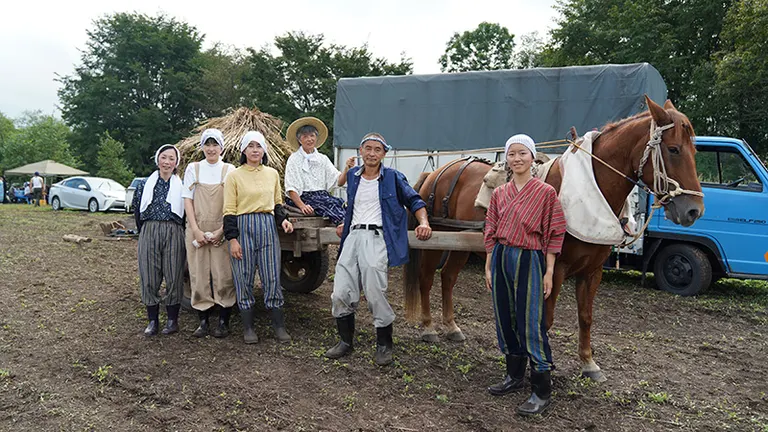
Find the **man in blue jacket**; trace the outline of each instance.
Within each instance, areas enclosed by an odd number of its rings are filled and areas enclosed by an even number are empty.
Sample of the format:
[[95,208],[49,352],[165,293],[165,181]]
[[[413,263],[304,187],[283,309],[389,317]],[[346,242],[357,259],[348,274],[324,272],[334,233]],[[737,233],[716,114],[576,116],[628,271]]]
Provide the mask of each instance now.
[[359,149],[365,166],[350,169],[347,174],[347,207],[341,237],[340,255],[337,262],[332,298],[332,313],[336,320],[341,341],[325,353],[327,358],[337,359],[351,353],[355,326],[355,314],[360,298],[360,286],[364,291],[377,333],[376,364],[383,366],[392,362],[392,325],[395,315],[386,297],[388,267],[406,264],[409,251],[406,207],[415,215],[419,223],[415,230],[416,237],[421,240],[428,240],[432,233],[428,220],[424,202],[399,171],[383,166],[381,162],[391,148],[380,134],[370,133],[363,138]]

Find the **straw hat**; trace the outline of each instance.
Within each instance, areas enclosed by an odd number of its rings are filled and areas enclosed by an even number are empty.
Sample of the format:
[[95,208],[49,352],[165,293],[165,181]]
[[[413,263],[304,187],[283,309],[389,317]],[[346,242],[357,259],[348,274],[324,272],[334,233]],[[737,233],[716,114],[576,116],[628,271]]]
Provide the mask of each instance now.
[[318,135],[315,148],[319,148],[324,144],[328,137],[328,130],[325,124],[317,118],[313,117],[304,117],[296,120],[288,127],[286,134],[286,139],[291,146],[295,149],[298,149],[300,145],[296,136],[297,132],[302,126],[309,125],[314,126],[318,131]]

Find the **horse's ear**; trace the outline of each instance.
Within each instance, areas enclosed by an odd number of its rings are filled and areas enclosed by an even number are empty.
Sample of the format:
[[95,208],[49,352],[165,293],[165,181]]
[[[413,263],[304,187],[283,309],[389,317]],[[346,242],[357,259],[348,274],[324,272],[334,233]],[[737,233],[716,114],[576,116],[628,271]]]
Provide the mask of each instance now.
[[652,117],[655,121],[658,126],[666,125],[672,122],[672,121],[668,113],[660,106],[653,101],[645,94],[645,99],[650,113]]
[[664,109],[669,110],[673,110],[677,111],[676,107],[675,107],[671,101],[672,100],[667,99],[664,105]]

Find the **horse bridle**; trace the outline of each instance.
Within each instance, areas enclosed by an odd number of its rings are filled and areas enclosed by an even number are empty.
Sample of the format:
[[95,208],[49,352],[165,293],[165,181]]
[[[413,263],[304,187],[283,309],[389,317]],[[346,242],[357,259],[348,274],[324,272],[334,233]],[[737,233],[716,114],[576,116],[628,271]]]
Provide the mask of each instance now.
[[675,122],[659,127],[657,126],[655,120],[651,119],[650,132],[650,137],[636,172],[638,179],[642,179],[643,169],[650,158],[654,170],[652,190],[659,204],[664,205],[668,204],[670,200],[679,195],[689,195],[703,197],[703,192],[694,191],[681,188],[679,183],[667,175],[665,164],[661,150],[662,138],[663,132],[674,127]]

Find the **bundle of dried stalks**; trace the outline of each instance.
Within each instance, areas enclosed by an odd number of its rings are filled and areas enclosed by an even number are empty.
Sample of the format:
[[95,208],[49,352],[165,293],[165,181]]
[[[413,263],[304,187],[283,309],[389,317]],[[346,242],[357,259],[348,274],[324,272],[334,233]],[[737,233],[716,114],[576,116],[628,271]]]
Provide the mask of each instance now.
[[240,139],[249,131],[254,130],[263,133],[268,143],[268,165],[278,170],[282,179],[286,160],[294,150],[281,134],[283,123],[280,119],[256,109],[241,107],[224,116],[206,120],[193,130],[191,135],[177,144],[181,154],[181,161],[178,174],[183,175],[187,164],[205,159],[199,144],[203,130],[210,128],[217,128],[223,133],[225,141],[223,156],[224,161],[239,166],[240,152]]

